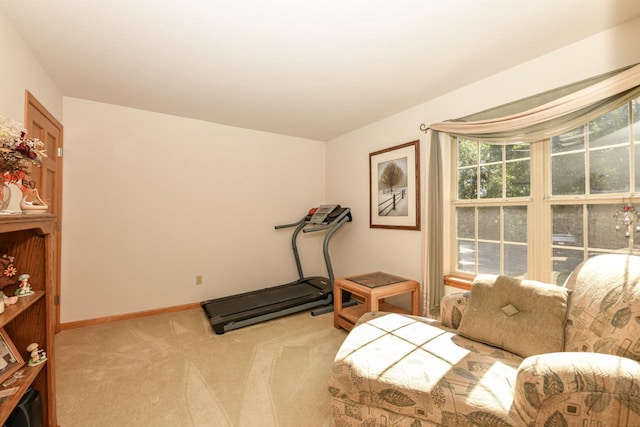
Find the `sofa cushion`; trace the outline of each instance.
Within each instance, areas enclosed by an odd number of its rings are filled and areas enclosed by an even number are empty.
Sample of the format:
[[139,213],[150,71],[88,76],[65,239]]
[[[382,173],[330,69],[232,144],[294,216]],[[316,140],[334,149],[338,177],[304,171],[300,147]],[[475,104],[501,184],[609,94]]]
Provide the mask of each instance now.
[[584,351],[617,355],[640,361],[640,298],[640,257],[620,254],[605,254],[590,258],[575,269],[564,285],[572,291],[568,314],[568,321],[566,333],[566,351]]
[[443,326],[457,329],[459,326],[468,305],[468,301],[470,294],[469,290],[465,292],[459,292],[447,295],[441,299],[440,306],[440,322]]
[[504,276],[478,275],[473,283],[468,307],[458,329],[459,333],[471,339],[499,347],[524,357],[537,354],[564,351],[564,336],[569,290],[555,285],[529,280],[520,280]]
[[[340,420],[336,425],[383,425],[383,412],[371,408],[380,408],[393,413],[395,422],[402,416],[423,420],[410,425],[432,425],[454,427],[478,425],[493,426],[520,426],[524,425],[512,403],[516,371],[523,359],[519,356],[459,336],[435,321],[423,317],[381,312],[370,312],[363,315],[338,352],[329,376],[329,390],[332,395],[333,417]],[[392,423],[387,425],[409,425]]]
[[640,376],[640,364],[632,360],[611,355],[580,352],[560,352],[533,356],[524,360],[518,370],[515,386],[514,406],[529,426],[640,426],[640,397],[637,383]]

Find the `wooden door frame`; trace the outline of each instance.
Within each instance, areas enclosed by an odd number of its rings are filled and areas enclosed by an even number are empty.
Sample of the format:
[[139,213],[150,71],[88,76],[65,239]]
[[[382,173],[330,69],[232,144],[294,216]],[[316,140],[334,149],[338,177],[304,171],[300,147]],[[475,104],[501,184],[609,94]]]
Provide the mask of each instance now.
[[[52,247],[54,254],[53,272],[51,272],[54,285],[54,293],[53,298],[54,304],[53,329],[56,333],[60,332],[60,305],[61,283],[61,249],[62,199],[62,155],[57,152],[56,159],[56,178],[55,193],[54,197],[57,202],[58,210],[55,226],[52,234],[55,238]],[[25,90],[24,113],[24,119],[25,127],[29,120],[28,113],[30,104],[50,121],[59,131],[56,149],[62,150],[63,144],[63,126],[33,95],[29,90]]]

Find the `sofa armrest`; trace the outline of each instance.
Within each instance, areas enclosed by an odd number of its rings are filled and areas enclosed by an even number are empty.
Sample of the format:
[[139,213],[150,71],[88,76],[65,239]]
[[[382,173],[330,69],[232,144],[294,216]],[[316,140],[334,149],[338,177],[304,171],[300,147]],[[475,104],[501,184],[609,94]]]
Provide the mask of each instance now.
[[458,292],[447,295],[441,299],[440,308],[440,323],[444,326],[457,329],[460,324],[463,314],[467,307],[470,294],[470,291]]
[[562,352],[545,354],[528,357],[521,364],[517,373],[514,397],[514,404],[518,412],[528,426],[541,425],[640,425],[640,362],[614,355],[582,352]]

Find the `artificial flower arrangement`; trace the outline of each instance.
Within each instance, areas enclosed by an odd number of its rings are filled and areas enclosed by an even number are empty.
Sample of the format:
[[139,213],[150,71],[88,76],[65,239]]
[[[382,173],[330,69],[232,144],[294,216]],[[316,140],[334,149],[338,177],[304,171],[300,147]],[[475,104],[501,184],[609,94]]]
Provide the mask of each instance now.
[[17,269],[14,265],[15,257],[7,254],[2,254],[0,257],[0,289],[2,289],[6,286],[18,283],[15,277],[17,273]]
[[27,138],[27,131],[18,123],[12,120],[0,116],[0,175],[2,179],[2,183],[0,183],[0,199],[2,199],[4,187],[2,184],[15,184],[24,192],[28,190],[26,178],[29,173],[27,168],[32,164],[39,167],[45,154],[43,149],[44,143],[36,138]]

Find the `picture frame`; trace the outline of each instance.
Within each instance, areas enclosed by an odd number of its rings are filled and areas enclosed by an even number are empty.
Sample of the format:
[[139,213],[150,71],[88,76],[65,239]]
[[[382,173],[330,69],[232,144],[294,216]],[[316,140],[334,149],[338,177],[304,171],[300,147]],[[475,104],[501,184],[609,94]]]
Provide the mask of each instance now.
[[25,363],[19,352],[15,346],[4,328],[0,328],[0,384],[4,382],[12,376],[17,371],[23,367]]
[[418,140],[370,153],[369,157],[370,187],[370,228],[421,230],[420,216],[420,174],[419,141]]

